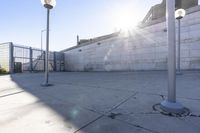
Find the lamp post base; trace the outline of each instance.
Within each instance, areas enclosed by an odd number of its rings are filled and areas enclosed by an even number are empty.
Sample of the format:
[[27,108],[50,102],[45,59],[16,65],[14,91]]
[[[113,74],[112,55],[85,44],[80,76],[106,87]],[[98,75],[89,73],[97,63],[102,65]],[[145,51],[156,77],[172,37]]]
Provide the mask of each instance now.
[[41,84],[42,87],[46,87],[53,86],[53,84],[45,83]]
[[176,114],[180,114],[184,113],[184,107],[179,103],[177,102],[173,103],[175,102],[171,102],[167,100],[166,100],[162,102],[161,101],[161,106],[160,107],[163,111]]

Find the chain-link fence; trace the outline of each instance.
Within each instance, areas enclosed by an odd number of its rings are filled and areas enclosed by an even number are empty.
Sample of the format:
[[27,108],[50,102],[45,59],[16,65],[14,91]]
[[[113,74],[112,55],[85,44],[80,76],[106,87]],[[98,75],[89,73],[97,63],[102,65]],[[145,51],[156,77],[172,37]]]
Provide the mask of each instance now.
[[30,48],[24,46],[14,45],[13,46],[13,54],[14,68],[14,72],[18,72],[27,71],[29,70],[30,72],[30,63],[31,65],[30,61],[31,63],[30,58],[31,58],[30,55]]

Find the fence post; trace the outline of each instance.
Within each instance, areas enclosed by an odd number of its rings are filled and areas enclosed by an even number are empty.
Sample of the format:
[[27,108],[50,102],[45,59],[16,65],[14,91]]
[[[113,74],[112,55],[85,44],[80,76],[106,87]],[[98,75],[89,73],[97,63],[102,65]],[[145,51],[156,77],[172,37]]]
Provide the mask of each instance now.
[[57,70],[56,65],[56,60],[57,60],[56,56],[56,52],[54,52],[54,71],[56,71]]
[[29,55],[30,61],[30,70],[32,73],[33,69],[33,56],[32,47],[29,48],[30,52],[29,54],[31,55]]
[[9,51],[10,55],[8,56],[10,56],[9,63],[9,71],[10,73],[14,73],[14,46],[12,42],[10,42],[9,47]]
[[45,60],[45,55],[46,57],[45,51],[43,51],[44,59],[43,58],[44,62],[44,73],[45,71],[45,63],[46,65]]

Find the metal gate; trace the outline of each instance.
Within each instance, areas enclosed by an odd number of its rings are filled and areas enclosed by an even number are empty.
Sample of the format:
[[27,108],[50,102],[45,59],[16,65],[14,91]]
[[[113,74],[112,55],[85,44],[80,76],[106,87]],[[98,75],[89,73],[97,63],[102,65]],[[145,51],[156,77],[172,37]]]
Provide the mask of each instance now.
[[[0,44],[0,68],[2,68],[6,70],[7,72],[11,73],[16,72],[14,73],[23,72],[29,71],[34,72],[44,71],[45,69],[45,51],[44,51],[40,49],[29,47],[26,46],[13,44],[12,42],[7,42],[9,43],[4,43]],[[49,71],[64,71],[64,53],[62,52],[49,52]]]
[[[14,65],[14,72],[18,72],[33,71],[31,72],[44,71],[45,69],[45,51],[42,51],[42,50],[30,47],[23,46],[17,45],[13,45],[13,58],[14,64],[18,64],[19,65]],[[54,52],[49,52],[49,71],[53,71],[55,66],[54,62]],[[20,69],[22,70],[17,70]]]

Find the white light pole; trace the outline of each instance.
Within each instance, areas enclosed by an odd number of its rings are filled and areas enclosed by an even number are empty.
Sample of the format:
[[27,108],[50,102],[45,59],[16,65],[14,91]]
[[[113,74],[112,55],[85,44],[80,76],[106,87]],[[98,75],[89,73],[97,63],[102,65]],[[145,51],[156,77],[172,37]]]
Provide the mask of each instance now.
[[181,73],[180,62],[180,58],[181,44],[181,19],[186,15],[186,11],[183,9],[178,9],[177,11],[176,9],[175,16],[175,17],[178,21],[178,40],[177,55],[177,72],[176,72],[179,76]]
[[175,22],[175,0],[167,0],[166,3],[166,13],[167,25],[168,33],[167,31],[168,45],[168,97],[165,101],[161,102],[161,109],[167,112],[174,113],[182,113],[184,112],[184,108],[181,104],[176,101],[176,39]]
[[47,30],[46,35],[46,50],[45,55],[46,53],[45,58],[45,82],[41,85],[46,87],[48,86],[50,86],[52,85],[48,83],[49,74],[48,65],[48,61],[49,55],[48,57],[49,53],[49,25],[50,9],[52,9],[56,4],[56,0],[41,0],[41,2],[43,5],[47,10],[47,25],[46,32]]

